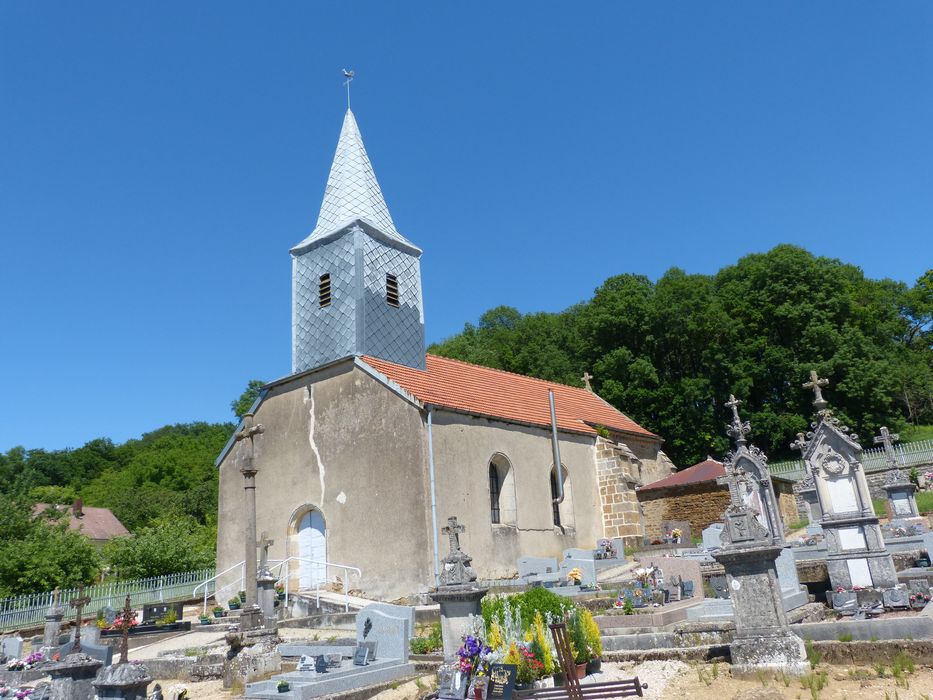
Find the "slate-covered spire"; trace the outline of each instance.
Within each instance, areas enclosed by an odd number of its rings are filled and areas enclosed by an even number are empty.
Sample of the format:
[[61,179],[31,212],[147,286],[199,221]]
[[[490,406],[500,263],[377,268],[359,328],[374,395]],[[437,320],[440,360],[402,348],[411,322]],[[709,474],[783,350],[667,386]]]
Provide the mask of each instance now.
[[356,220],[362,220],[385,235],[411,246],[412,244],[399,233],[394,224],[363,142],[358,126],[352,111],[348,109],[344,119],[335,154],[331,167],[317,223],[311,234],[295,248],[301,248],[312,242],[335,232]]

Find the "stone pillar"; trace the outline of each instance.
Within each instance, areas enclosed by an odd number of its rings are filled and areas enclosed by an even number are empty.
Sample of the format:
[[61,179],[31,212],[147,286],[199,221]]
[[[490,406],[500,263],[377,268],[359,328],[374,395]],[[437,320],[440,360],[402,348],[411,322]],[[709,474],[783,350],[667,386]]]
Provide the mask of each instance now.
[[276,594],[274,588],[276,578],[269,569],[264,567],[259,572],[257,581],[259,606],[261,610],[263,627],[275,628],[277,620],[275,610],[275,606]]
[[100,700],[146,700],[148,686],[152,679],[145,665],[134,663],[121,663],[102,669],[97,678],[92,684]]
[[775,562],[784,547],[770,544],[763,546],[727,547],[712,556],[724,566],[735,612],[736,634],[731,646],[732,674],[748,674],[760,671],[777,671],[795,675],[803,675],[809,671],[803,640],[790,632],[782,598]]
[[94,696],[93,682],[99,670],[104,665],[101,661],[82,654],[69,654],[64,660],[44,667],[45,671],[51,676],[51,687],[50,700],[86,700]]
[[261,614],[257,598],[257,563],[255,478],[258,470],[255,465],[253,440],[265,430],[261,424],[254,424],[252,413],[247,413],[244,417],[241,428],[235,435],[236,442],[241,443],[240,470],[244,477],[245,503],[245,515],[244,550],[246,598],[240,616],[240,627],[244,632],[261,626]]
[[475,586],[476,575],[471,566],[471,557],[460,550],[459,533],[465,531],[465,527],[457,523],[456,517],[451,517],[442,531],[449,536],[450,551],[443,561],[443,567],[440,577],[440,584],[430,596],[440,607],[443,646],[445,659],[453,658],[460,646],[462,637],[471,629],[475,618],[481,618],[481,600],[489,590]]
[[602,512],[603,534],[604,538],[624,538],[627,543],[641,543],[645,533],[635,489],[641,482],[639,474],[640,462],[633,452],[623,443],[616,443],[604,437],[597,437],[596,448],[596,467]]

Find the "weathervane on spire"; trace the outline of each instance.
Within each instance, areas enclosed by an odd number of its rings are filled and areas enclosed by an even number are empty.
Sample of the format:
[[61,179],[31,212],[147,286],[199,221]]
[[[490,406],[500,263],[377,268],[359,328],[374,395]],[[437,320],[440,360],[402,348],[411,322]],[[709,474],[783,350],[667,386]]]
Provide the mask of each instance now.
[[355,71],[344,68],[343,70],[343,74],[346,79],[344,84],[346,85],[347,91],[347,97],[348,111],[350,108],[350,84],[355,76]]

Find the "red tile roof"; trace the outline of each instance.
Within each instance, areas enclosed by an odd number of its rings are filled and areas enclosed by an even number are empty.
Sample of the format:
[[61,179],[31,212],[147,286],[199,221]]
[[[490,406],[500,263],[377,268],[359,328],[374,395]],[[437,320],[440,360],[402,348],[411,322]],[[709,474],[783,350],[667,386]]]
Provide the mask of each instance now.
[[[131,534],[108,508],[82,506],[82,516],[75,516],[72,506],[53,506],[60,510],[68,509],[69,523],[69,529],[80,532],[92,540],[108,540],[118,537]],[[50,507],[49,504],[37,503],[33,508],[33,516],[37,516]]]
[[420,370],[371,357],[362,357],[365,362],[422,402],[466,413],[514,422],[548,427],[551,423],[548,395],[548,389],[554,389],[558,429],[588,434],[597,434],[593,426],[598,425],[621,432],[657,437],[590,391],[429,354],[426,359],[426,371]]
[[717,478],[725,475],[724,464],[708,457],[706,460],[677,472],[661,480],[638,488],[638,492],[700,483],[704,482],[713,481]]

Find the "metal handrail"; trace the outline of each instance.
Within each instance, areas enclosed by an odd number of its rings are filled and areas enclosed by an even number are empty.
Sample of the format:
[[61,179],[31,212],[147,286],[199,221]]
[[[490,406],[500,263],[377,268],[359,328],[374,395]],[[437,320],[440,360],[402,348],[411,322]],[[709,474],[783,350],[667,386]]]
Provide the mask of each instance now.
[[[286,608],[288,604],[290,581],[290,562],[295,561],[335,568],[344,570],[348,573],[342,579],[345,602],[345,612],[349,612],[349,590],[348,583],[350,574],[355,573],[360,580],[363,572],[357,567],[293,556],[283,560],[270,560],[270,571],[276,569],[280,570],[279,578],[284,578],[285,596],[284,601]],[[197,597],[197,593],[200,588],[204,587],[202,612],[206,615],[209,596],[208,584],[239,567],[241,573],[239,590],[245,590],[245,560],[244,560],[229,567],[223,571],[197,585],[192,592],[192,597]],[[320,583],[316,589],[316,605],[320,609]],[[229,588],[231,584],[214,591],[215,599],[218,592]],[[284,576],[281,575],[281,569],[284,565]]]
[[[300,557],[290,557],[281,561],[269,569],[285,567],[285,577],[279,576],[285,580],[285,598],[284,602],[287,608],[289,594],[290,572],[289,562],[294,561],[327,566],[345,570],[347,573],[342,580],[345,603],[345,612],[349,612],[349,593],[348,582],[350,573],[355,572],[358,578],[361,579],[362,573],[360,569],[356,567],[328,562],[308,559]],[[318,608],[320,608],[320,583],[316,589],[316,603]]]
[[223,571],[195,586],[192,592],[192,597],[197,597],[198,588],[204,587],[203,608],[202,612],[206,615],[207,609],[207,603],[209,596],[209,592],[207,585],[212,581],[216,582],[219,577],[239,567],[241,568],[241,586],[239,590],[243,590],[245,582],[245,559]]

